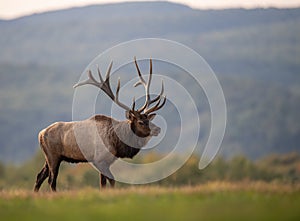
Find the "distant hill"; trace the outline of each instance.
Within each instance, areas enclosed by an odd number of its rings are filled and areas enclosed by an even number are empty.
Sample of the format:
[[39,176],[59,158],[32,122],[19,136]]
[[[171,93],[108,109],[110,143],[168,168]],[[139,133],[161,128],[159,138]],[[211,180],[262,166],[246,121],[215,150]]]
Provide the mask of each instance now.
[[[300,118],[298,113],[300,109],[300,9],[258,9],[196,10],[183,5],[165,2],[143,2],[141,3],[126,3],[98,5],[48,12],[0,22],[0,161],[11,162],[20,162],[31,157],[38,148],[37,137],[38,131],[54,121],[71,120],[72,86],[88,63],[101,52],[108,48],[124,41],[145,37],[153,37],[171,39],[187,45],[202,55],[216,72],[223,86],[228,107],[228,126],[221,153],[227,156],[243,154],[255,159],[269,153],[299,151],[300,137]],[[204,108],[200,118],[207,123],[208,111]],[[207,137],[207,132],[200,135],[204,141]]]

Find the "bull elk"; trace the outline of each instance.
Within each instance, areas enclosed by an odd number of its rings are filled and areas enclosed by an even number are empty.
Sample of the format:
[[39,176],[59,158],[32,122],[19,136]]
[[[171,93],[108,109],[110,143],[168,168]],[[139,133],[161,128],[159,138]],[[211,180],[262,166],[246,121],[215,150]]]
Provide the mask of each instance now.
[[42,130],[38,136],[40,146],[45,156],[45,162],[43,167],[37,176],[34,191],[39,191],[40,187],[44,180],[48,177],[48,182],[52,191],[56,191],[56,182],[59,170],[60,163],[63,161],[74,163],[89,162],[99,171],[99,175],[101,187],[105,188],[107,180],[113,188],[115,181],[110,169],[110,167],[117,158],[133,158],[148,142],[152,136],[157,136],[160,132],[160,128],[150,121],[157,115],[154,112],[162,108],[167,100],[163,95],[164,91],[163,81],[160,94],[151,100],[149,92],[152,76],[152,61],[150,58],[150,71],[147,83],[143,77],[137,63],[136,58],[134,60],[139,80],[134,86],[140,85],[144,86],[146,95],[144,105],[136,110],[135,98],[133,101],[131,108],[119,101],[120,79],[118,81],[115,96],[110,86],[110,74],[112,66],[111,62],[104,81],[98,67],[99,82],[93,76],[90,70],[88,72],[88,79],[75,85],[74,88],[88,84],[96,86],[106,93],[117,105],[125,110],[126,121],[119,121],[108,116],[100,115],[96,115],[86,120],[74,122],[57,122]]

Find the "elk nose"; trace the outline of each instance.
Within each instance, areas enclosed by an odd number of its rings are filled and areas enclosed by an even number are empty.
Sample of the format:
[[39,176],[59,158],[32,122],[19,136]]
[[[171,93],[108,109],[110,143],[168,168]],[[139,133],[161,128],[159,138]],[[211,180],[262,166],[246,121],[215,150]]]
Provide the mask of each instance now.
[[152,135],[154,136],[158,136],[161,131],[162,130],[158,127],[154,127],[152,130]]

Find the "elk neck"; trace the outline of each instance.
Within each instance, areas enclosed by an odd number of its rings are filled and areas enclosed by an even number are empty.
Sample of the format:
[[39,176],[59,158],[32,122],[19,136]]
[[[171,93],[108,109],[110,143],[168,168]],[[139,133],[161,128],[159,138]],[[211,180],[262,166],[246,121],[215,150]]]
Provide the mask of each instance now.
[[140,137],[136,135],[132,129],[131,123],[128,121],[120,121],[112,125],[110,132],[110,141],[112,142],[112,146],[114,147],[116,152],[115,156],[119,158],[132,158],[139,152],[142,147],[146,145],[150,138],[151,137]]

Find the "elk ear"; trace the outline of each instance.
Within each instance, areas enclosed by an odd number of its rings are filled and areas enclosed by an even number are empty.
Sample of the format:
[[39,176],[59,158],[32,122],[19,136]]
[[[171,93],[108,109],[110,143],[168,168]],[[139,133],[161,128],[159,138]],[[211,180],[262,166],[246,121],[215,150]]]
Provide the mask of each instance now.
[[148,117],[148,120],[151,121],[153,120],[156,115],[154,112],[152,115],[151,113]]
[[133,120],[134,116],[134,114],[130,111],[126,111],[125,113],[126,119],[131,120]]
[[125,114],[126,119],[130,120],[130,115],[129,111],[126,111]]

